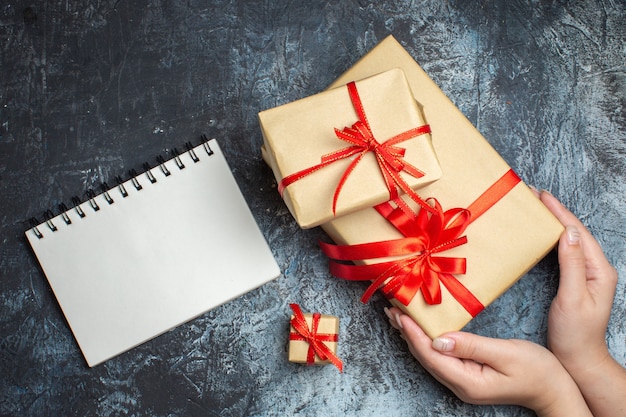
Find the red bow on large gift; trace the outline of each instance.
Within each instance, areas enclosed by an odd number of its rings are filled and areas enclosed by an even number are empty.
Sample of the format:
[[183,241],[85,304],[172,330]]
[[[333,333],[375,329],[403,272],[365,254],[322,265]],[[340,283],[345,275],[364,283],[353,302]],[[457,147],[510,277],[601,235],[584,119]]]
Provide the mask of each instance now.
[[[362,297],[362,301],[366,303],[378,288],[389,298],[394,298],[404,305],[408,305],[419,290],[428,304],[440,304],[442,299],[440,284],[444,285],[455,299],[474,317],[485,307],[454,275],[466,273],[466,258],[438,256],[443,252],[467,243],[467,238],[463,234],[469,224],[489,209],[516,185],[521,180],[511,169],[474,202],[467,209],[457,208],[444,211],[436,199],[427,199],[432,205],[432,211],[420,210],[416,215],[401,198],[378,205],[374,208],[384,217],[404,236],[400,239],[353,245],[336,245],[320,242],[322,250],[331,259],[329,272],[338,277],[349,280],[366,280],[373,281]],[[356,265],[337,262],[384,258],[399,257],[401,258],[372,264]]]

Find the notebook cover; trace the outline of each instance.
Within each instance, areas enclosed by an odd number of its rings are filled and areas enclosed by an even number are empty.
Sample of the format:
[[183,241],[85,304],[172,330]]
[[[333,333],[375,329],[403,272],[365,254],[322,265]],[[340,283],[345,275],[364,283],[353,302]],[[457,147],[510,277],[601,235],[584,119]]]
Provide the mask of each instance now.
[[[96,365],[198,316],[279,276],[280,270],[240,191],[217,142],[214,138],[135,177],[142,189],[138,190],[131,179],[26,231],[26,235],[40,263],[89,366]],[[157,182],[152,183],[148,177],[150,173]],[[82,210],[86,216],[81,217],[77,210]],[[100,207],[96,212],[92,203]]]

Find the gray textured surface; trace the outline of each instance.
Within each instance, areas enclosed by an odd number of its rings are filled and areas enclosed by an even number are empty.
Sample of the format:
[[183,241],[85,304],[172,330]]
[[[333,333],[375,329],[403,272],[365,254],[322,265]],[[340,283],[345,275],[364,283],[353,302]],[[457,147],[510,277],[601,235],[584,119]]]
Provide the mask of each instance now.
[[[398,1],[296,2],[163,1],[10,0],[0,5],[0,249],[0,415],[153,416],[268,416],[272,415],[327,416],[526,416],[532,413],[518,407],[464,405],[420,368],[381,312],[386,302],[378,297],[366,306],[358,301],[363,287],[331,278],[315,241],[324,234],[318,229],[300,231],[279,199],[272,176],[259,157],[261,138],[255,114],[261,110],[318,92],[388,34],[393,34],[527,182],[552,191],[590,226],[621,275],[608,335],[610,350],[620,363],[626,364],[625,292],[626,248],[626,214],[625,5],[624,1]],[[23,237],[27,218],[126,172],[202,133],[219,138],[233,171],[284,273],[279,279],[94,369],[87,368],[45,279]],[[551,254],[467,327],[480,334],[544,341],[547,309],[557,286],[556,257]],[[286,362],[285,353],[289,302],[342,317],[340,355],[346,364],[344,375],[332,367],[310,368]]]

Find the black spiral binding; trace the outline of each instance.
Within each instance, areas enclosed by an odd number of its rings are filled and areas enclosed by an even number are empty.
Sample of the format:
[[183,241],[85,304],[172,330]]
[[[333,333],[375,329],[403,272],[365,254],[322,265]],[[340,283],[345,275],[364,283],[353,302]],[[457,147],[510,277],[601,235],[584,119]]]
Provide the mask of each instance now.
[[130,171],[129,169],[129,174],[131,178],[130,178],[133,185],[135,187],[137,191],[142,190],[142,187],[138,180],[138,175],[135,169],[131,169]]
[[60,203],[62,204],[59,204],[58,208],[61,214],[62,218],[66,224],[67,225],[71,224],[71,220],[68,215],[67,213],[68,209],[66,205],[64,203]]
[[[115,189],[117,189],[121,197],[125,199],[129,195],[124,184],[125,181],[119,175],[114,178],[117,184],[115,187],[110,187],[105,181],[100,185],[101,193],[97,194],[93,189],[88,189],[85,194],[87,199],[82,200],[77,196],[72,196],[71,201],[73,206],[70,210],[64,203],[58,204],[58,212],[66,226],[73,225],[68,213],[71,209],[75,210],[80,219],[87,217],[87,213],[80,207],[83,202],[88,202],[93,212],[98,212],[100,208],[95,199],[98,195],[102,195],[107,203],[111,205],[115,203],[115,199],[111,196],[111,192]],[[30,217],[29,223],[33,232],[38,239],[44,238],[44,233],[41,232],[40,227],[46,225],[49,230],[53,232],[58,231],[58,226],[52,221],[55,216],[53,211],[49,209],[43,213],[44,221],[40,223],[36,217]],[[130,182],[137,191],[141,191],[143,187],[139,179],[141,175],[134,168],[128,171]],[[172,174],[165,164],[167,162],[160,154],[156,159],[158,168],[166,178]],[[191,142],[185,142],[186,151],[193,162],[198,163],[200,159]],[[151,184],[156,183],[157,179],[152,172],[153,167],[147,162],[142,165],[144,169],[144,173]],[[175,148],[172,150],[173,156],[169,159],[174,161],[179,170],[185,169],[185,165],[180,157],[179,151]],[[213,155],[213,151],[208,143],[209,139],[203,134],[201,137],[201,143],[208,156]]]
[[80,218],[84,218],[86,216],[84,212],[80,206],[81,202],[81,201],[78,196],[73,196],[71,199],[73,206],[74,204],[74,209],[75,209]]
[[128,195],[128,193],[123,183],[124,182],[121,177],[122,176],[117,175],[116,178],[117,186],[119,191],[123,198],[127,197]]
[[107,203],[110,205],[114,203],[114,201],[110,195],[108,191],[110,189],[107,183],[105,182],[104,181],[101,185],[102,193]]
[[94,191],[92,189],[88,189],[86,193],[89,203],[94,211],[98,211],[101,209],[95,200],[96,195]]
[[46,223],[50,230],[54,232],[58,230],[54,224],[51,220],[54,217],[54,213],[50,210],[48,210],[43,214],[45,222]]

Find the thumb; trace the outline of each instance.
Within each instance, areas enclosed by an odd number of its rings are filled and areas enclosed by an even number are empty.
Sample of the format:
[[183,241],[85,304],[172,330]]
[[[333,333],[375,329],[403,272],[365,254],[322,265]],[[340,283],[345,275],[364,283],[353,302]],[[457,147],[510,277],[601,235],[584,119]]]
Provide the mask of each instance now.
[[447,355],[463,359],[470,359],[479,363],[492,365],[492,367],[497,368],[500,362],[506,362],[509,358],[511,351],[508,341],[500,339],[495,339],[464,332],[454,332],[445,334],[433,340],[432,347],[436,350]]
[[580,294],[583,294],[586,288],[586,261],[580,232],[576,226],[567,226],[560,239],[558,250],[558,256],[560,271],[559,294],[570,299]]

